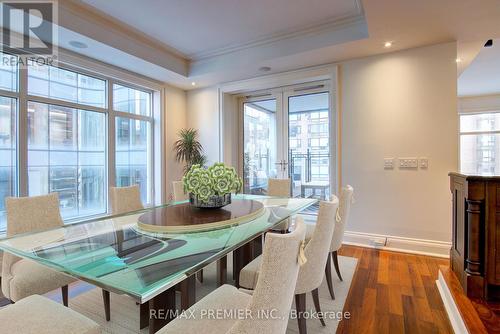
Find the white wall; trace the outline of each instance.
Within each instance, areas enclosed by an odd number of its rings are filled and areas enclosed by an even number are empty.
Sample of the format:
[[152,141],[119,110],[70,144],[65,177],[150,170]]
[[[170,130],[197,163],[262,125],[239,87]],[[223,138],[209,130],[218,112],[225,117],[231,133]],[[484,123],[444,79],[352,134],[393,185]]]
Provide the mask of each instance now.
[[[354,185],[356,201],[347,230],[352,231],[442,241],[451,241],[451,197],[447,173],[458,169],[458,123],[456,95],[456,44],[446,44],[420,48],[345,62],[341,64],[342,144],[342,183]],[[383,170],[384,157],[429,157],[429,168],[425,170]]]
[[199,89],[188,91],[187,96],[187,123],[189,127],[198,129],[200,141],[208,158],[208,163],[211,164],[220,160],[219,137],[219,124],[218,101],[218,89],[215,87],[208,87],[210,88]]
[[[451,240],[451,194],[449,190],[448,172],[458,170],[458,125],[456,87],[456,45],[451,43],[414,49],[340,63],[340,81],[339,94],[341,109],[341,183],[354,185],[356,201],[346,230],[363,233],[447,242]],[[219,136],[218,91],[216,86],[188,92],[188,125],[199,129],[201,140],[211,161],[219,159]],[[428,157],[430,167],[426,170],[383,170],[383,157]],[[225,129],[226,141],[237,145],[238,140],[227,136],[234,131]],[[447,253],[448,245],[439,245],[439,252]]]
[[172,186],[172,181],[180,180],[182,178],[183,170],[183,166],[175,161],[175,155],[172,149],[175,141],[177,140],[177,135],[180,129],[187,127],[187,100],[186,92],[178,88],[167,86],[165,89],[165,139],[165,147],[163,148],[165,153],[165,166],[166,174],[165,176],[167,201],[170,200],[173,191]]

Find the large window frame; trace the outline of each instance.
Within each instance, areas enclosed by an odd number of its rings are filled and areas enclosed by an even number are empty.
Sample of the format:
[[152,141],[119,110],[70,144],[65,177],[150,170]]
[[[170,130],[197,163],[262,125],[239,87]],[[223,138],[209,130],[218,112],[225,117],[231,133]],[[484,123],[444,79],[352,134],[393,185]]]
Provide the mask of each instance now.
[[[116,182],[115,145],[115,126],[117,117],[148,122],[149,126],[149,139],[150,147],[148,147],[150,161],[148,161],[148,202],[144,205],[153,205],[159,200],[155,198],[156,176],[161,175],[156,171],[155,156],[158,152],[155,147],[155,143],[161,142],[157,137],[161,128],[155,118],[162,113],[158,109],[160,105],[160,92],[154,88],[146,87],[131,81],[129,76],[123,80],[64,62],[52,66],[105,81],[106,97],[106,105],[102,107],[73,102],[55,98],[28,94],[28,67],[17,66],[17,90],[11,91],[0,88],[0,96],[17,99],[17,125],[16,130],[17,166],[17,179],[16,194],[21,197],[28,196],[28,103],[33,102],[101,113],[105,115],[106,142],[105,153],[106,158],[105,165],[105,188],[106,212],[101,214],[81,216],[65,220],[65,223],[71,223],[107,215],[110,213],[109,188],[115,186]],[[148,93],[149,97],[150,115],[141,115],[113,110],[113,88],[115,84]],[[4,226],[0,226],[0,233],[4,230]],[[138,82],[145,81],[139,78]]]
[[[500,160],[500,155],[496,156],[494,152],[490,154],[494,149],[496,139],[495,137],[500,135],[500,127],[497,126],[497,129],[473,130],[462,130],[462,117],[472,116],[491,115],[500,116],[500,110],[485,110],[480,112],[465,112],[459,113],[459,167],[461,172],[468,173],[486,175],[493,175],[499,172],[491,169],[491,166],[489,171],[485,170],[477,171],[479,164],[486,164],[490,165],[495,164],[495,159]],[[489,140],[487,145],[483,143],[482,147],[476,148],[476,151],[480,151],[483,155],[482,161],[476,161],[476,171],[465,170],[463,167],[464,162],[463,151],[464,147],[462,140],[467,137],[477,136],[475,138],[482,140],[486,138]]]

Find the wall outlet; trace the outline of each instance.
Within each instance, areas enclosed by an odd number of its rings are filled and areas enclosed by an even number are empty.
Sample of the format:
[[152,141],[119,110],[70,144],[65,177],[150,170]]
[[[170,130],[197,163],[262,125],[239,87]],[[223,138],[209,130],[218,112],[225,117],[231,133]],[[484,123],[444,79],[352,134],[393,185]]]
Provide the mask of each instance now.
[[373,246],[377,248],[378,247],[383,247],[385,246],[387,242],[387,238],[381,237],[373,237],[375,238],[371,238],[370,240]]
[[420,168],[423,169],[427,169],[428,167],[428,158],[424,157],[421,157],[419,160],[420,164]]
[[394,158],[384,158],[384,169],[394,169]]
[[409,157],[411,158],[399,158],[399,168],[402,169],[414,169],[418,168],[418,159],[413,157]]

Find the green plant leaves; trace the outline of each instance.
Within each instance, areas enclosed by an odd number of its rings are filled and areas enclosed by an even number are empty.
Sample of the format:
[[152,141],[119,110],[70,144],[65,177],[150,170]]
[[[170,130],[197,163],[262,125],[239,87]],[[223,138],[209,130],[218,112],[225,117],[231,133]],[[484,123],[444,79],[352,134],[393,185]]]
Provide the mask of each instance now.
[[243,183],[241,178],[237,174],[236,170],[232,167],[228,167],[223,163],[215,163],[207,169],[198,164],[192,166],[183,178],[183,182],[185,191],[193,194],[203,201],[208,201],[210,197],[215,195],[220,196],[233,192],[240,192]]

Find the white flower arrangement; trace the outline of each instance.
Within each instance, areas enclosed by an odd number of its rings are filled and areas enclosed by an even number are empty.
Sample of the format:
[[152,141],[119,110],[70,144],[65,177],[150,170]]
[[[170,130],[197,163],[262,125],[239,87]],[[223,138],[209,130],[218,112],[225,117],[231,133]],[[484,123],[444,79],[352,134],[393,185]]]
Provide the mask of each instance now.
[[237,174],[235,168],[226,166],[224,163],[215,163],[215,164],[206,169],[197,164],[192,166],[188,172],[182,179],[185,192],[193,194],[200,200],[203,202],[207,202],[212,196],[223,196],[232,192],[240,192],[243,184],[242,179]]

